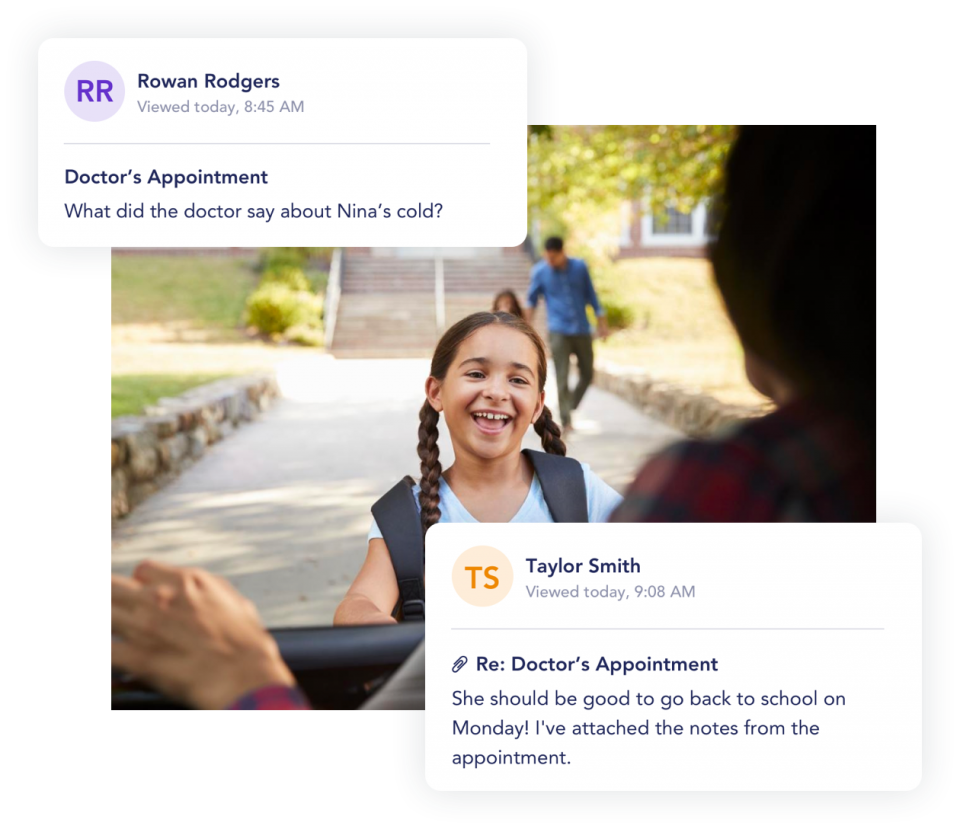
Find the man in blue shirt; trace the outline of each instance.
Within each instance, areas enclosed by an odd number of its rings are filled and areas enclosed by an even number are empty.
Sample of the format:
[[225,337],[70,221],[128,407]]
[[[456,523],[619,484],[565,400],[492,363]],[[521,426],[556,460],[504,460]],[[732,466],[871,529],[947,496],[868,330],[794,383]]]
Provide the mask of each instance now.
[[[593,308],[597,319],[597,333],[604,339],[608,333],[605,314],[594,289],[586,264],[583,260],[566,256],[561,237],[549,237],[545,243],[544,259],[533,266],[527,300],[528,309],[527,318],[531,318],[541,296],[545,298],[550,346],[556,369],[561,423],[565,432],[571,430],[571,412],[577,408],[592,380],[593,372],[593,353],[592,336],[585,309],[588,304]],[[579,376],[575,389],[571,391],[568,384],[569,367],[571,354],[576,356]]]

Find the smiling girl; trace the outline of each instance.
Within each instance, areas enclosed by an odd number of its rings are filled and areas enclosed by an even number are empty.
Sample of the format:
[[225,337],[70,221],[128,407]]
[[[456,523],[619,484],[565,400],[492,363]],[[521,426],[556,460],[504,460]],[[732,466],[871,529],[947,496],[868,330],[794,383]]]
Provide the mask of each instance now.
[[[540,336],[521,319],[503,312],[480,312],[467,317],[449,328],[437,346],[425,386],[426,398],[420,413],[418,453],[421,463],[421,480],[413,487],[422,533],[437,522],[555,522],[531,458],[520,449],[528,427],[533,426],[547,454],[564,456],[567,450],[545,401],[546,353]],[[395,569],[382,530],[375,520],[368,536],[368,553],[364,564],[333,618],[336,625],[391,623],[400,595]],[[618,494],[581,463],[586,499],[586,517],[591,522],[604,522],[622,500]],[[444,471],[439,459],[437,426],[442,412],[454,449],[455,461]]]

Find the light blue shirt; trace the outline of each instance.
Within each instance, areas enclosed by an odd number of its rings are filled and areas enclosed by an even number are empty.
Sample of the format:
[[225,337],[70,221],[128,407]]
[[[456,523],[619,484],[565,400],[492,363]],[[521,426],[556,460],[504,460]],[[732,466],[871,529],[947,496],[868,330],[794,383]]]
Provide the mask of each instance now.
[[565,269],[556,271],[544,260],[539,261],[533,268],[526,302],[530,308],[536,308],[540,295],[546,300],[548,332],[571,336],[590,335],[590,328],[585,309],[589,304],[599,318],[604,312],[596,294],[586,263],[581,259],[567,257]]
[[[606,522],[611,514],[622,501],[622,497],[613,489],[592,472],[587,464],[581,463],[583,471],[586,490],[589,522],[594,523]],[[510,523],[553,523],[538,477],[535,472],[528,495]],[[440,523],[480,523],[465,508],[441,475],[440,484]],[[384,537],[375,520],[368,535],[368,540]],[[418,499],[420,488],[416,485],[413,489],[414,496]],[[418,511],[420,507],[417,499]]]

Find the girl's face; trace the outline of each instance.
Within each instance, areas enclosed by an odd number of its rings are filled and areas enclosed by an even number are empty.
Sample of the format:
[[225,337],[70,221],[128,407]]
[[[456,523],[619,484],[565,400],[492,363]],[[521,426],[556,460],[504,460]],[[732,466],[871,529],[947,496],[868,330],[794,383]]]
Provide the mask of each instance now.
[[544,404],[544,393],[540,391],[537,374],[537,350],[529,338],[522,333],[499,325],[488,325],[475,332],[461,343],[442,382],[431,376],[426,383],[427,398],[435,410],[442,411],[456,451],[466,451],[483,458],[494,459],[519,451],[523,437],[529,426],[539,418]]

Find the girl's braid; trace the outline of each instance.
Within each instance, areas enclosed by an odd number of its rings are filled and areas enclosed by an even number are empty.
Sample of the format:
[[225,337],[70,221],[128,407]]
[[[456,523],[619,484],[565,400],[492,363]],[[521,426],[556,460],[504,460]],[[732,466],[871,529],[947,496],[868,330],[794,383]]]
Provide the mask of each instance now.
[[425,400],[420,412],[419,440],[417,450],[421,463],[421,473],[419,501],[421,509],[420,516],[424,536],[428,528],[439,521],[440,517],[439,500],[440,502],[439,488],[442,466],[439,460],[439,449],[437,444],[439,435],[438,429],[439,413]]
[[553,421],[551,412],[548,407],[544,406],[541,415],[534,424],[535,431],[541,438],[543,447],[546,453],[564,456],[566,455],[566,447],[561,438],[561,428]]

